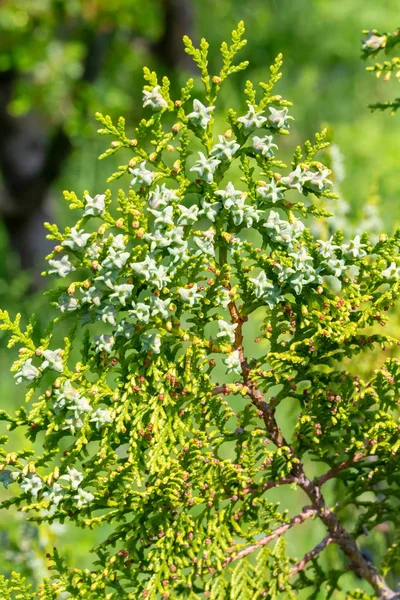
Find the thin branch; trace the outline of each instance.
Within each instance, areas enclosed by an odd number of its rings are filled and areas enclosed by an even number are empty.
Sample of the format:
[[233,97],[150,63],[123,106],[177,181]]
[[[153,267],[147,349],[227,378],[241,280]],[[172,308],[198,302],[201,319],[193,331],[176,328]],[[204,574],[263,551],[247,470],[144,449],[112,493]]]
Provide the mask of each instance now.
[[340,547],[342,551],[350,560],[353,569],[357,574],[368,582],[373,588],[378,598],[384,600],[391,600],[397,597],[397,594],[387,585],[385,580],[380,574],[374,565],[366,560],[357,546],[356,542],[349,532],[345,530],[337,516],[326,504],[323,496],[320,487],[316,485],[305,475],[303,467],[300,463],[294,466],[294,473],[296,482],[299,486],[307,495],[313,506],[317,511],[320,518],[326,527],[330,535]]
[[283,524],[277,528],[270,534],[265,536],[259,540],[255,544],[242,549],[235,556],[231,556],[226,559],[223,564],[224,567],[231,563],[241,559],[242,558],[266,545],[275,539],[283,535],[286,531],[294,526],[302,523],[306,520],[316,515],[317,511],[314,509],[306,506],[303,511],[290,520],[290,522]]
[[[329,532],[329,537],[333,538],[350,561],[354,571],[371,585],[379,599],[386,600],[392,600],[399,597],[387,584],[385,580],[373,564],[365,560],[352,536],[343,526],[334,512],[328,507],[322,494],[320,486],[315,484],[306,475],[302,464],[298,459],[293,462],[292,475],[295,483],[305,492],[312,504],[313,514],[317,514]],[[288,446],[294,457],[295,453],[286,441],[276,421],[274,409],[267,403],[263,394],[249,377],[250,371],[243,349],[243,334],[242,329],[247,317],[240,314],[234,300],[228,306],[232,323],[236,323],[234,348],[238,351],[241,367],[243,380],[253,404],[258,410],[264,421],[267,434],[277,447]],[[285,524],[280,527],[271,534],[265,537],[254,545],[241,550],[234,558],[230,558],[225,561],[224,565],[237,560],[256,550],[282,534],[293,525]],[[321,484],[333,475],[332,470],[323,476],[323,480]]]
[[333,537],[328,535],[313,549],[304,555],[301,561],[300,561],[292,568],[290,572],[290,576],[293,576],[306,568],[308,563],[324,550],[328,545],[335,541]]
[[295,483],[295,478],[291,476],[287,477],[283,477],[277,480],[271,480],[263,484],[262,487],[263,492],[264,492],[275,487],[279,487],[281,485],[286,485],[290,484]]
[[365,458],[366,454],[362,452],[354,454],[354,457],[342,462],[335,467],[333,467],[328,471],[317,479],[317,485],[321,486],[329,480],[335,477],[341,471],[351,467],[357,462]]

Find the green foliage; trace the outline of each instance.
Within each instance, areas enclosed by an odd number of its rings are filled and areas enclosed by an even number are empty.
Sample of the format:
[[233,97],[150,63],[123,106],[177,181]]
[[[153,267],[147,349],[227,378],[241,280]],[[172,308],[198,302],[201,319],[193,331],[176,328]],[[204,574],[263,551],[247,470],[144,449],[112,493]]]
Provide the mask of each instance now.
[[[232,108],[227,112],[228,129],[219,133],[213,116],[223,82],[247,64],[235,63],[236,53],[244,46],[242,22],[232,34],[232,44],[221,46],[222,66],[214,76],[208,69],[208,43],[203,39],[197,49],[188,38],[184,45],[199,67],[205,90],[205,103],[193,96],[193,80],[188,81],[175,101],[170,98],[168,81],[145,69],[144,105],[153,112],[137,126],[134,140],[126,134],[125,121],[98,114],[102,134],[116,138],[101,158],[120,151],[121,164],[110,180],[131,175],[130,189],[96,195],[64,193],[71,209],[79,213],[75,226],[62,231],[48,224],[49,237],[58,243],[48,258],[48,273],[64,281],[51,295],[56,312],[46,333],[40,339],[32,321],[24,332],[5,310],[0,314],[2,327],[21,348],[14,366],[16,382],[27,384],[27,406],[1,417],[11,429],[22,429],[30,447],[7,453],[5,439],[0,453],[2,481],[11,492],[3,507],[16,506],[37,523],[70,522],[88,530],[106,526],[102,541],[93,549],[98,559],[91,570],[69,565],[56,550],[51,557],[51,572],[38,591],[31,592],[19,575],[0,583],[4,597],[43,598],[139,598],[293,598],[300,589],[313,598],[325,587],[328,599],[341,590],[342,578],[349,570],[365,581],[370,597],[393,598],[394,594],[383,577],[396,561],[396,544],[391,545],[381,565],[370,564],[358,549],[359,537],[380,525],[398,529],[399,453],[397,406],[400,382],[399,361],[391,357],[365,381],[346,370],[345,362],[396,343],[392,337],[375,332],[389,319],[389,309],[400,296],[400,231],[373,241],[367,233],[349,239],[339,229],[328,239],[317,239],[308,224],[327,217],[326,205],[338,198],[332,191],[331,172],[315,155],[327,147],[325,130],[294,150],[292,171],[277,156],[278,142],[290,133],[290,102],[275,93],[283,58],[279,55],[270,71],[270,79],[256,88],[248,81],[239,117]],[[283,536],[308,520],[321,523],[327,535],[298,562]],[[291,515],[273,499],[274,488],[285,485],[288,495],[302,491],[297,514]],[[325,499],[323,485],[332,480],[344,484],[342,501],[332,509]],[[324,572],[321,555],[329,544],[338,568]],[[299,416],[288,434],[280,416],[284,406]],[[249,326],[256,327],[258,350],[249,356]],[[309,458],[325,469],[319,477],[309,474]],[[352,597],[368,598],[353,579]],[[239,165],[240,182],[232,184],[233,165]],[[70,327],[66,337],[61,322]],[[355,508],[349,523],[348,508]]]
[[[370,31],[364,29],[363,34],[367,36],[363,42],[362,51],[362,56],[365,60],[369,58],[374,58],[383,53],[389,56],[400,42],[400,28],[392,33],[381,33],[374,29]],[[384,63],[375,62],[373,66],[368,66],[367,70],[375,73],[378,78],[382,76],[384,81],[388,81],[393,75],[398,81],[400,77],[400,57],[394,57],[389,60],[384,60]],[[370,105],[371,110],[382,110],[390,109],[392,115],[395,114],[400,106],[400,98],[397,98],[392,101],[380,102]]]

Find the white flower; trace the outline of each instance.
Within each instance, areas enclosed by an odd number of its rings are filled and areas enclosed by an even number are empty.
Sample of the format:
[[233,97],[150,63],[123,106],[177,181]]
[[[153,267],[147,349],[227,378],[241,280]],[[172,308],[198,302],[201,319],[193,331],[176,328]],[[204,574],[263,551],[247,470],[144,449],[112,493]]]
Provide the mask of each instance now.
[[178,207],[181,213],[178,219],[178,224],[187,225],[196,222],[198,219],[199,207],[195,204],[189,207],[185,207],[184,205],[179,204]]
[[205,254],[210,256],[214,256],[215,251],[214,250],[214,246],[213,242],[215,234],[215,231],[212,229],[202,232],[202,237],[198,236],[193,236],[193,241],[199,249],[195,254]]
[[164,99],[160,93],[160,87],[161,86],[157,85],[150,91],[143,89],[143,107],[151,106],[151,107],[156,110],[168,107],[168,102]]
[[41,478],[35,473],[30,473],[26,476],[23,476],[22,480],[20,484],[20,488],[26,493],[30,493],[33,497],[37,497],[38,493],[43,487],[43,482]]
[[150,242],[150,251],[153,252],[157,248],[165,248],[171,245],[171,239],[170,232],[157,229],[154,233],[146,234],[144,235],[144,239]]
[[[243,219],[248,228],[252,227],[254,222],[258,223],[263,213],[262,211],[254,209],[254,206],[245,206],[243,212],[242,210],[233,213],[234,221],[236,225],[240,225]],[[244,213],[242,217],[242,212]]]
[[92,304],[98,307],[100,306],[102,297],[103,296],[102,291],[98,289],[94,286],[92,286],[88,289],[83,289],[82,292],[83,292],[82,299],[82,303],[87,303]]
[[75,296],[67,294],[64,294],[58,298],[58,306],[61,312],[63,313],[67,313],[75,311],[75,310],[80,307],[78,301]]
[[253,105],[248,104],[249,111],[243,117],[238,118],[238,122],[242,123],[246,130],[253,130],[262,127],[267,120],[264,116],[263,118],[264,111],[260,111],[256,112]]
[[17,384],[27,381],[32,381],[40,375],[40,371],[36,367],[32,365],[32,358],[28,358],[20,369],[14,376]]
[[126,319],[122,319],[120,323],[118,324],[116,332],[116,336],[123,336],[127,338],[127,339],[131,339],[133,335],[135,330],[133,325],[125,320]]
[[230,140],[226,139],[224,135],[219,135],[219,143],[214,146],[211,151],[210,155],[223,160],[232,160],[234,155],[241,146],[234,140]]
[[303,180],[303,184],[310,188],[314,191],[321,192],[328,188],[328,187],[332,185],[332,181],[327,178],[332,172],[328,169],[321,169],[317,171],[308,171],[305,175]]
[[68,256],[65,255],[61,258],[56,258],[48,260],[50,267],[54,267],[47,272],[50,274],[58,274],[61,278],[66,277],[70,273],[76,269],[69,260]]
[[223,361],[224,364],[227,368],[227,373],[234,373],[241,374],[241,365],[239,352],[240,351],[236,350],[235,351],[229,354]]
[[257,188],[257,191],[263,199],[270,200],[273,204],[284,198],[284,192],[283,194],[284,189],[276,182],[273,177],[270,182]]
[[340,277],[342,274],[346,269],[345,262],[343,259],[332,258],[328,260],[327,260],[325,264],[335,277]]
[[158,297],[153,295],[150,299],[151,311],[151,315],[154,316],[160,314],[163,319],[168,318],[169,314],[168,308],[171,302],[170,298],[163,300]]
[[329,238],[331,239],[325,241],[321,240],[317,240],[319,245],[318,250],[321,255],[325,258],[332,258],[332,257],[336,258],[335,251],[335,250],[339,248],[339,246],[334,244],[333,241],[333,237]]
[[108,237],[108,242],[112,242],[111,243],[112,248],[121,252],[125,251],[126,245],[126,238],[123,234],[119,234],[115,236],[114,235],[110,233]]
[[96,314],[97,318],[101,319],[103,323],[109,323],[109,324],[114,326],[116,325],[116,321],[117,313],[116,308],[111,304],[107,304],[102,307],[96,310]]
[[57,394],[57,398],[54,402],[55,408],[62,408],[72,402],[76,401],[80,399],[80,395],[78,391],[72,386],[70,380],[66,379],[64,382],[62,390],[55,389],[55,393]]
[[229,209],[234,206],[237,206],[243,209],[245,197],[245,193],[239,190],[236,190],[231,182],[229,182],[224,190],[217,190],[214,194],[221,197],[225,209]]
[[125,306],[127,300],[131,297],[134,286],[130,284],[125,283],[125,284],[114,285],[113,292],[109,298],[112,299],[118,299],[121,305]]
[[113,419],[108,409],[102,409],[100,408],[95,411],[94,411],[90,420],[96,424],[96,428],[98,429],[104,425],[108,423],[110,424],[113,423]]
[[61,348],[53,351],[49,350],[45,350],[42,354],[45,359],[42,364],[42,369],[49,368],[53,370],[58,372],[62,372],[63,370],[62,353]]
[[293,117],[288,115],[288,109],[285,107],[280,110],[273,107],[269,107],[270,114],[268,117],[268,125],[273,128],[278,130],[286,127],[288,128],[287,120],[293,120]]
[[97,353],[102,352],[111,353],[113,347],[115,343],[115,339],[112,335],[102,334],[94,337],[95,347],[95,349]]
[[393,261],[386,269],[382,271],[382,276],[389,279],[398,279],[400,276],[400,267],[398,267],[396,263]]
[[298,165],[295,170],[291,172],[288,176],[281,178],[281,183],[285,185],[289,188],[296,189],[302,194],[304,182],[308,182],[307,176],[308,178],[307,173],[301,169],[300,165]]
[[43,498],[47,500],[56,506],[62,501],[66,493],[63,487],[58,483],[54,482],[52,486],[46,490],[43,494]]
[[64,480],[70,483],[70,485],[73,490],[77,490],[77,489],[82,482],[84,478],[83,474],[76,469],[71,467],[67,466],[67,473],[59,477],[60,480]]
[[191,307],[202,299],[202,296],[200,292],[198,292],[198,287],[196,282],[194,285],[189,288],[179,288],[177,291],[181,297],[183,301],[191,306]]
[[281,220],[278,213],[273,211],[270,211],[267,221],[264,225],[268,230],[269,235],[276,241],[281,242],[286,244],[290,244],[300,236],[305,227],[303,223],[299,220],[295,221],[294,223],[290,223],[284,220]]
[[83,216],[97,216],[105,214],[105,194],[97,195],[93,198],[87,193],[85,196],[86,203],[84,212]]
[[132,186],[136,184],[148,186],[152,184],[154,177],[154,173],[146,168],[146,161],[142,161],[139,166],[133,169],[129,168],[130,173],[134,176],[130,184]]
[[218,320],[218,323],[219,331],[216,336],[218,338],[223,337],[227,337],[232,344],[234,343],[235,339],[235,328],[236,330],[238,324],[237,323],[233,324],[230,324],[223,320]]
[[170,280],[168,273],[167,267],[163,266],[164,265],[160,265],[150,273],[147,278],[149,282],[160,290],[167,285]]
[[199,214],[204,214],[204,216],[213,222],[215,222],[215,219],[221,209],[221,205],[219,202],[211,203],[208,202],[203,198],[202,197],[201,202],[202,209]]
[[94,243],[89,246],[86,250],[85,255],[92,260],[97,259],[99,258],[102,248],[102,246],[96,243]]
[[257,136],[252,136],[252,146],[255,151],[265,157],[272,157],[274,153],[272,149],[275,148],[277,149],[279,147],[273,143],[273,136],[266,136],[261,138]]
[[73,435],[77,429],[81,429],[83,426],[83,421],[80,416],[78,411],[76,411],[73,415],[69,415],[64,419],[64,423],[63,430],[69,430]]
[[77,416],[81,413],[90,413],[93,409],[90,404],[88,400],[84,397],[78,396],[80,397],[74,398],[72,404],[68,407],[72,410],[75,411],[75,415]]
[[179,246],[177,242],[177,244],[169,247],[168,251],[171,257],[173,258],[172,263],[182,263],[187,257],[188,259],[188,244],[186,241],[182,241],[182,242]]
[[387,38],[386,36],[379,36],[374,33],[371,31],[368,36],[364,41],[363,44],[363,49],[378,50],[379,48],[383,48],[386,46]]
[[129,257],[129,252],[123,252],[118,249],[112,247],[108,247],[108,252],[106,257],[101,264],[103,269],[116,269],[121,270],[126,263]]
[[220,160],[212,158],[206,158],[202,152],[198,152],[200,158],[193,166],[190,170],[197,172],[200,178],[208,183],[212,183],[213,179],[213,175],[217,167],[221,162]]
[[217,289],[218,295],[216,296],[215,301],[217,305],[221,305],[223,308],[227,308],[230,303],[232,300],[230,293],[228,289],[221,286],[220,285]]
[[173,201],[178,201],[179,199],[174,190],[166,188],[165,184],[160,185],[162,186],[156,185],[155,190],[151,191],[149,194],[148,204],[151,209],[156,209],[160,206],[164,206]]
[[157,268],[157,263],[154,259],[147,255],[144,261],[135,263],[131,263],[130,266],[136,274],[145,276],[147,278],[149,277],[150,273],[154,272]]
[[307,253],[307,249],[303,246],[294,253],[289,253],[289,255],[292,259],[293,266],[295,270],[302,270],[306,269],[307,270],[310,266],[313,267],[313,259],[311,255]]
[[273,287],[265,291],[265,292],[262,297],[262,300],[267,304],[270,309],[273,309],[276,304],[281,301],[285,301],[285,297],[281,294],[281,290],[278,286],[274,285]]
[[91,502],[94,498],[94,495],[89,492],[87,492],[80,488],[78,488],[77,493],[73,498],[78,501],[77,502],[76,504],[78,509],[80,509]]
[[264,271],[261,271],[257,277],[253,278],[249,278],[249,281],[254,285],[253,291],[256,297],[256,298],[260,298],[264,295],[266,291],[274,287],[272,283],[268,281],[266,275]]
[[147,324],[149,322],[150,316],[150,307],[147,305],[143,303],[139,303],[135,304],[133,302],[133,309],[128,312],[132,315],[141,323]]
[[198,100],[194,98],[193,105],[193,112],[187,115],[188,120],[193,120],[197,124],[205,130],[212,117],[211,114],[215,107],[213,106],[209,106],[207,107]]
[[164,227],[168,225],[174,225],[173,216],[173,206],[167,206],[160,211],[158,211],[153,209],[149,209],[149,212],[153,214],[155,218],[154,223],[155,228],[160,225]]
[[141,336],[142,350],[143,352],[150,351],[156,354],[160,354],[161,343],[161,339],[157,334],[153,333],[146,333]]
[[342,247],[347,254],[351,255],[355,258],[361,258],[367,255],[366,251],[362,249],[368,246],[362,243],[361,244],[360,235],[356,235],[354,239],[350,240],[349,244],[347,244]]
[[91,234],[89,233],[84,233],[83,229],[77,231],[75,227],[73,227],[68,234],[68,238],[62,242],[61,246],[66,246],[73,250],[79,250],[83,249],[86,245],[89,238]]

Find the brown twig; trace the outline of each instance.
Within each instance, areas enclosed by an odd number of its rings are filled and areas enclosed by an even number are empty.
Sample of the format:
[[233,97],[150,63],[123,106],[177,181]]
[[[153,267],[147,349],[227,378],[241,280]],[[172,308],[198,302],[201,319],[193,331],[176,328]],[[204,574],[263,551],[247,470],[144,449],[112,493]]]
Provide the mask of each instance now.
[[[349,559],[353,570],[371,585],[380,600],[392,600],[399,597],[389,586],[373,564],[365,560],[351,534],[344,529],[337,516],[327,505],[321,491],[320,485],[351,464],[347,464],[338,470],[331,470],[314,483],[306,476],[303,465],[297,459],[292,470],[293,480],[303,491],[311,501],[312,507],[324,524],[329,533],[328,537],[333,539]],[[253,404],[257,409],[265,424],[267,434],[277,447],[287,446],[294,453],[282,434],[275,418],[275,411],[266,401],[263,394],[249,377],[250,371],[243,349],[243,334],[242,329],[247,317],[241,315],[234,301],[228,305],[232,323],[236,323],[234,348],[238,351],[240,360],[243,380]],[[228,564],[243,557],[281,535],[289,528],[288,523],[280,527],[271,534],[263,538],[256,544],[242,550],[233,558],[229,558],[224,564]],[[222,257],[221,263],[226,263],[226,257]]]
[[342,462],[337,466],[332,468],[324,474],[317,479],[317,485],[321,486],[329,480],[336,476],[341,471],[351,467],[357,462],[365,458],[366,454],[362,452],[354,454],[354,457]]
[[290,572],[290,576],[293,576],[306,568],[308,563],[319,554],[331,543],[335,541],[333,537],[328,535],[313,549],[304,555],[301,561],[300,561],[292,568]]
[[286,531],[294,526],[302,523],[315,515],[317,511],[314,509],[306,506],[303,511],[290,520],[290,522],[283,524],[275,529],[272,533],[263,537],[254,544],[240,550],[236,555],[228,557],[223,564],[224,567],[231,563],[241,559],[242,558],[266,545],[275,539],[283,535]]
[[326,504],[323,496],[320,487],[314,484],[305,474],[302,465],[297,464],[294,468],[297,473],[295,473],[295,479],[300,488],[306,493],[312,504],[317,511],[320,518],[326,527],[330,535],[340,547],[343,552],[350,560],[353,569],[358,575],[366,580],[373,588],[378,598],[385,600],[389,600],[397,597],[397,595],[386,583],[384,579],[373,564],[365,560],[352,536],[344,529],[337,516]]

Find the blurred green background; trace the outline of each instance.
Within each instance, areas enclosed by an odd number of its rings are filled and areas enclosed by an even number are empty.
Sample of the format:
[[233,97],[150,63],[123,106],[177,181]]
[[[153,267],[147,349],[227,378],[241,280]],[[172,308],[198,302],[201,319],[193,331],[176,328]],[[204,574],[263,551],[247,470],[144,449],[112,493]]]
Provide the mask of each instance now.
[[[197,43],[202,35],[209,40],[211,71],[219,70],[219,47],[240,19],[245,21],[248,43],[240,58],[250,60],[250,68],[229,80],[216,114],[218,129],[224,130],[224,111],[231,106],[244,109],[242,92],[246,79],[266,80],[269,66],[279,51],[284,55],[284,76],[277,91],[295,104],[290,112],[295,118],[291,137],[279,140],[286,159],[297,145],[326,125],[335,149],[328,158],[337,169],[336,186],[342,197],[336,205],[342,224],[349,232],[361,227],[389,232],[400,223],[400,116],[370,112],[366,104],[393,98],[398,93],[395,80],[384,83],[365,71],[365,65],[360,59],[361,29],[393,30],[398,24],[398,0],[371,3],[364,0],[118,0],[2,0],[0,6],[0,306],[11,311],[38,315],[38,328],[44,326],[48,313],[47,301],[40,294],[47,283],[40,276],[47,248],[42,222],[50,219],[67,226],[70,217],[62,197],[62,189],[73,189],[79,196],[87,188],[93,195],[104,190],[113,165],[96,159],[106,148],[107,140],[96,135],[95,111],[126,118],[129,132],[142,116],[142,68],[144,64],[171,78],[173,91],[191,75],[194,68],[183,51],[182,34],[188,34]],[[85,533],[62,529],[37,529],[26,524],[20,516],[11,521],[2,517],[0,571],[17,568],[40,580],[46,548],[55,543],[70,556],[74,564],[90,563],[89,549],[100,532]],[[0,340],[0,395],[2,408],[12,410],[22,401],[22,390],[16,388],[8,371],[13,357],[3,336]],[[300,556],[321,539],[321,532],[312,527],[303,527],[295,540],[296,555]],[[378,558],[383,549],[372,533],[365,546]],[[291,511],[296,509],[276,490],[275,494]],[[362,372],[375,366],[371,360],[359,367]],[[340,490],[330,490],[332,501],[340,495]],[[127,186],[128,180],[121,180],[113,186]],[[12,443],[24,443],[16,434]]]

